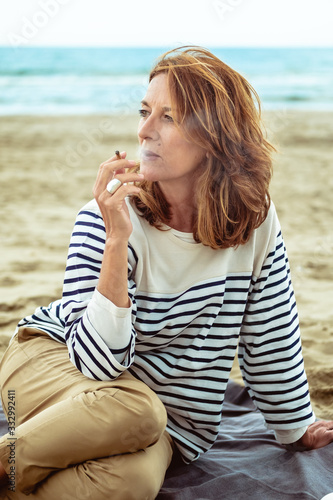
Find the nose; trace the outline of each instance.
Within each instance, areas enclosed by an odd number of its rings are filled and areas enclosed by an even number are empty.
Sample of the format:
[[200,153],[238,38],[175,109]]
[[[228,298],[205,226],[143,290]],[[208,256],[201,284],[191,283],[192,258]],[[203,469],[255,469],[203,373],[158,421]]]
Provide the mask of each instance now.
[[148,116],[150,117],[145,118],[141,118],[138,128],[138,136],[141,141],[142,141],[146,139],[158,140],[159,138],[159,133],[155,118],[153,115]]

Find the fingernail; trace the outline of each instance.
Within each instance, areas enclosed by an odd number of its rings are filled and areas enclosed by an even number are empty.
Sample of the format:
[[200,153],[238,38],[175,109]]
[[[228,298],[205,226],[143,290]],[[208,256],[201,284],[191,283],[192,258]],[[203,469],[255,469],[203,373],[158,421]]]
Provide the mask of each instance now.
[[135,166],[136,165],[136,161],[134,160],[128,160],[128,161],[131,166]]

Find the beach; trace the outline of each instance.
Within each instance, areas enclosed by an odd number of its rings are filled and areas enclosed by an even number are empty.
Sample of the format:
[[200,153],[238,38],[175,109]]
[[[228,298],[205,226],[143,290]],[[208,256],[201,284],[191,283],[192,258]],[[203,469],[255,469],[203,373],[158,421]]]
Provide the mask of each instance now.
[[[82,206],[92,198],[92,187],[100,163],[114,154],[115,149],[126,150],[130,159],[137,159],[136,116],[123,114],[110,116],[93,115],[61,116],[2,116],[0,122],[1,215],[0,322],[0,354],[5,349],[18,321],[39,306],[60,298],[68,245],[76,215]],[[265,112],[264,119],[268,136],[278,150],[274,157],[274,173],[271,189],[271,196],[276,206],[288,252],[300,319],[303,350],[312,401],[317,417],[333,420],[333,307],[333,223],[332,191],[333,187],[333,112],[291,111],[282,110]],[[236,364],[231,376],[242,382]]]

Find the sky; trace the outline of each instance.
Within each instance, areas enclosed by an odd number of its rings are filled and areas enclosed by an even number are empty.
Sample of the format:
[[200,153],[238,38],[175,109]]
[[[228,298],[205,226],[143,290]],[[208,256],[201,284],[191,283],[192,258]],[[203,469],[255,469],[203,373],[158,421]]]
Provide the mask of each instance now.
[[0,45],[20,46],[169,46],[189,44],[202,45],[207,47],[232,46],[253,47],[290,46],[294,47],[333,46],[333,31],[331,26],[333,17],[333,0],[327,0],[140,0],[11,0],[0,4]]

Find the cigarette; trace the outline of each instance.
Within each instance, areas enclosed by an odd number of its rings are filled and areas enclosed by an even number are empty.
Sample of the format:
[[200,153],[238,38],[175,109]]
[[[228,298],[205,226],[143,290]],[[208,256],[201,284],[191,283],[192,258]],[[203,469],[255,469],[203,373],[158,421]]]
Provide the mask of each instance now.
[[[116,155],[118,159],[122,159],[121,155],[120,154],[119,150],[115,150],[115,155]],[[140,166],[140,161],[136,161],[135,169],[136,168],[137,170]]]

